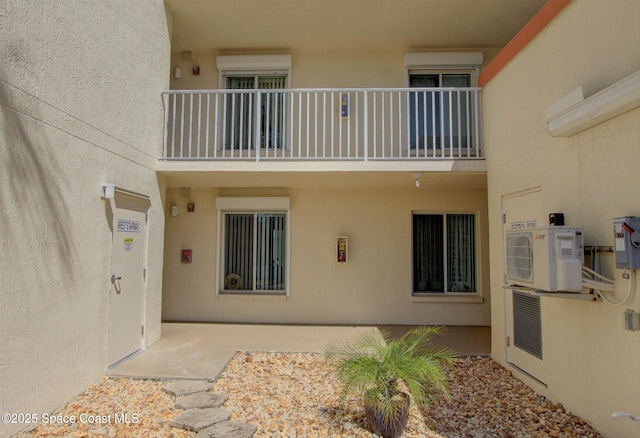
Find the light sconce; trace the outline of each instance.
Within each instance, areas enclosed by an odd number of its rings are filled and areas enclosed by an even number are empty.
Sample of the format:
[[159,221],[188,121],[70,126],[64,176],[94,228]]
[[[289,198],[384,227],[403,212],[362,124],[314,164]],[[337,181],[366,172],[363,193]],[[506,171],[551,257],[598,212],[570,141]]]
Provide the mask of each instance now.
[[171,216],[174,217],[178,216],[179,212],[179,210],[178,206],[174,205],[172,205],[170,209]]
[[182,79],[182,70],[178,67],[176,67],[174,73],[174,78],[177,79]]
[[412,173],[412,176],[415,180],[415,187],[417,188],[421,187],[420,186],[419,178],[420,178],[422,174],[419,172],[416,172]]
[[102,183],[101,186],[101,198],[108,199],[114,199],[115,193],[115,184],[111,183]]

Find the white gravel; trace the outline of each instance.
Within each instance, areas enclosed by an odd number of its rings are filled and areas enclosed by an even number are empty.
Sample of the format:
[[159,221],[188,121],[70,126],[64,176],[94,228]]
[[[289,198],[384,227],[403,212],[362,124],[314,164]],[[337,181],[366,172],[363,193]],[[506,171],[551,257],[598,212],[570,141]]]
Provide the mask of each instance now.
[[[239,352],[230,362],[214,384],[212,390],[230,396],[224,407],[232,411],[232,420],[258,425],[257,437],[374,437],[366,428],[363,410],[358,400],[350,399],[343,402],[338,383],[323,365],[324,358],[321,354]],[[410,438],[498,437],[502,438],[539,437],[601,437],[587,423],[537,394],[488,357],[462,358],[455,367],[447,370],[451,383],[452,400],[437,395],[426,409],[412,408],[408,426],[403,437]],[[82,413],[104,416],[116,413],[137,413],[138,422],[126,424],[88,424],[42,425],[22,437],[149,437],[182,438],[194,437],[195,433],[171,427],[166,423],[183,411],[175,408],[174,397],[161,391],[164,381],[105,378],[72,401],[57,414],[78,416]]]
[[[364,412],[358,400],[350,399],[342,403],[338,384],[323,365],[323,356],[318,354],[238,353],[225,369],[214,386],[214,390],[230,395],[226,406],[233,410],[232,419],[256,424],[260,427],[255,437],[372,437],[365,426]],[[456,366],[447,370],[451,383],[452,399],[448,400],[441,396],[436,396],[425,410],[413,407],[404,437],[584,437],[601,437],[587,423],[565,411],[561,405],[554,405],[517,379],[489,357],[462,358]]]

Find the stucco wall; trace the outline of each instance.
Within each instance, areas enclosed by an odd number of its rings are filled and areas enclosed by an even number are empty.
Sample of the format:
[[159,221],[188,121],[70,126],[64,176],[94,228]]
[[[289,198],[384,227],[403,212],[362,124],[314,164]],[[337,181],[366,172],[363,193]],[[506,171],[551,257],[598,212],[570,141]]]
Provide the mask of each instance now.
[[[488,325],[489,317],[486,197],[482,190],[463,190],[455,191],[420,189],[401,190],[219,189],[192,189],[189,197],[182,196],[178,188],[167,191],[167,205],[178,205],[181,214],[166,219],[163,319],[171,320],[254,322],[356,324],[423,324]],[[216,296],[216,244],[217,214],[214,200],[219,196],[289,196],[291,204],[291,285],[289,298],[227,295]],[[412,211],[441,211],[470,212],[478,214],[479,252],[479,282],[485,303],[448,303],[411,300],[411,231]],[[335,237],[344,234],[349,237],[349,261],[345,266],[335,262]],[[180,249],[193,249],[193,263],[181,264]],[[186,213],[188,201],[195,204],[195,213]]]
[[[111,251],[110,206],[100,196],[101,181],[150,196],[146,302],[146,345],[156,341],[160,336],[161,281],[164,213],[162,203],[163,186],[154,173],[155,160],[159,153],[162,139],[162,109],[159,90],[168,87],[169,41],[163,3],[154,1],[118,2],[52,2],[11,0],[0,3],[0,181],[0,253],[0,404],[2,412],[42,414],[54,410],[101,377],[106,369],[107,327]],[[0,435],[6,436],[26,426],[22,424],[0,424]]]
[[[536,214],[544,220],[549,212],[564,212],[566,225],[583,226],[585,245],[613,246],[612,218],[624,216],[640,216],[640,148],[640,110],[636,109],[568,138],[552,138],[547,131],[545,108],[581,85],[587,97],[640,69],[640,54],[637,49],[640,42],[640,3],[633,1],[574,0],[536,38],[487,84],[483,92],[484,139],[487,156],[491,254],[492,356],[504,364],[507,358],[503,278],[503,196],[540,186],[542,193]],[[640,415],[640,333],[623,329],[623,312],[628,308],[640,311],[640,277],[634,271],[635,285],[631,299],[622,306],[614,307],[602,302],[595,303],[551,298],[541,298],[543,360],[541,369],[536,377],[546,383],[547,388],[515,370],[516,374],[552,400],[561,401],[567,409],[585,418],[607,436],[632,437],[640,436],[640,424],[626,419],[613,420],[611,413],[618,410]],[[603,274],[615,278],[618,287],[611,299],[622,300],[629,284],[614,267],[613,254],[602,254]]]
[[[405,52],[459,51],[482,52],[484,66],[494,57],[499,49],[493,48],[457,48],[451,50],[443,49],[433,50],[407,49],[348,52],[338,50],[330,51],[287,51],[275,52],[290,54],[292,58],[291,75],[291,88],[355,88],[378,87],[406,87],[408,83],[404,62]],[[191,62],[183,61],[181,53],[172,53],[171,89],[203,89],[218,88],[218,73],[215,53],[193,52],[191,56]],[[182,79],[175,79],[174,75],[176,66],[182,70]],[[192,72],[193,66],[200,66],[200,75],[194,76]],[[255,54],[248,50],[240,54]]]

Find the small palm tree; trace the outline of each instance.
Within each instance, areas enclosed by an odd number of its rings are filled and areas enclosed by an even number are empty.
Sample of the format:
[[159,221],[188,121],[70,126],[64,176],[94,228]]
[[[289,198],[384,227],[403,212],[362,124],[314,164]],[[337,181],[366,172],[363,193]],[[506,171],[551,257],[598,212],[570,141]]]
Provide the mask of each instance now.
[[456,360],[456,353],[448,348],[432,345],[430,337],[444,333],[441,326],[412,328],[401,339],[391,340],[387,332],[374,330],[357,336],[352,341],[331,342],[325,350],[326,364],[332,368],[342,385],[343,396],[356,395],[363,397],[365,412],[369,426],[373,432],[385,438],[394,438],[400,436],[407,424],[411,397],[400,388],[400,383],[419,405],[426,406],[435,390],[449,397],[448,380],[442,368],[446,364],[453,364]]

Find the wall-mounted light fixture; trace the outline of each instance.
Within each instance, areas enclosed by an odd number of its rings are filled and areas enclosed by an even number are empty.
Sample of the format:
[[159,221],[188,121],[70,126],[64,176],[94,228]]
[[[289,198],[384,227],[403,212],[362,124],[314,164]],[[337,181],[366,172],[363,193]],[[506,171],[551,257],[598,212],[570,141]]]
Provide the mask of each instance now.
[[108,199],[114,199],[115,195],[115,184],[113,183],[102,183],[101,186],[101,198]]
[[182,79],[182,70],[178,67],[176,67],[174,73],[174,78],[177,79]]
[[413,175],[412,176],[415,180],[415,187],[418,188],[420,187],[419,178],[420,178],[422,174],[419,172],[415,172],[411,174]]
[[174,217],[178,216],[179,212],[179,210],[178,206],[174,205],[172,205],[170,209],[171,216]]

